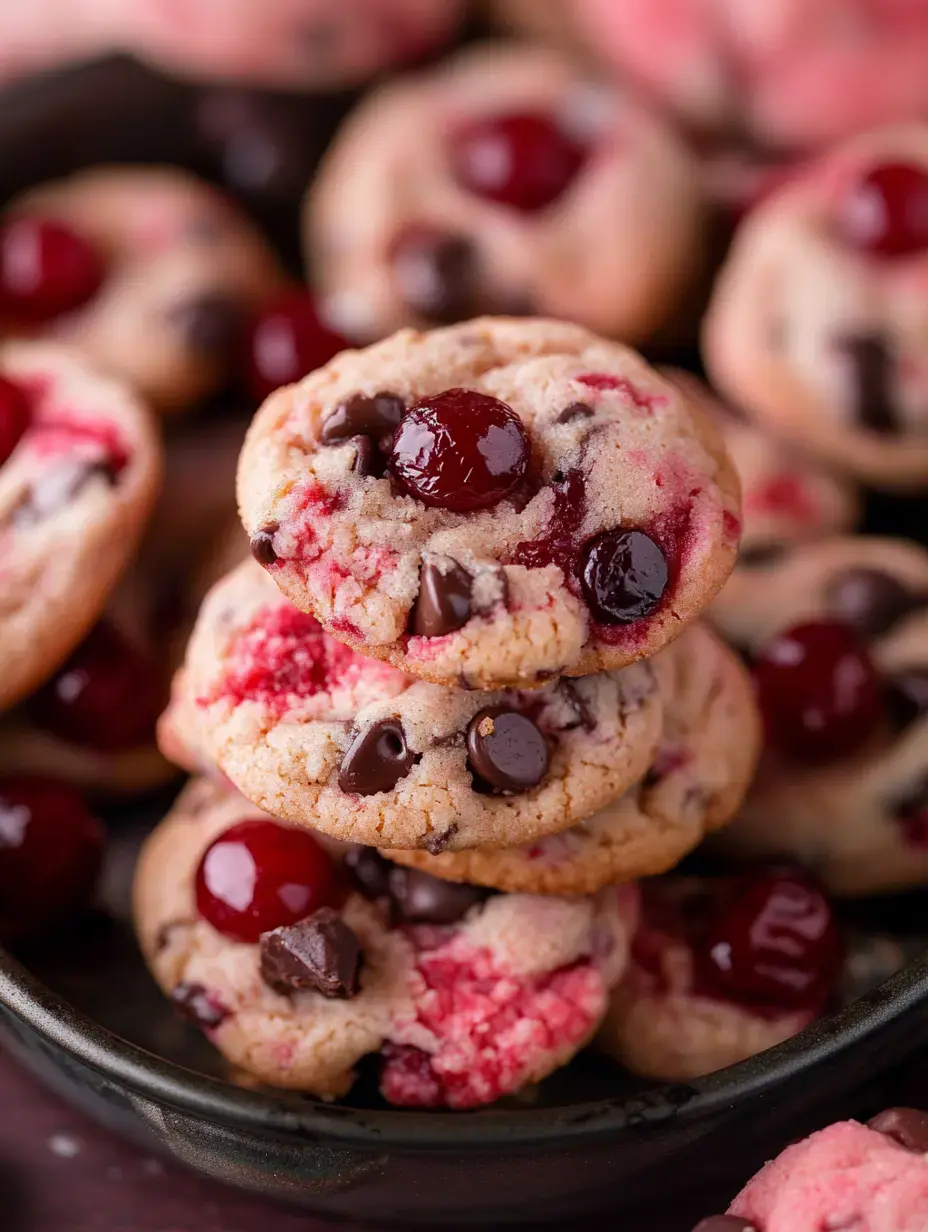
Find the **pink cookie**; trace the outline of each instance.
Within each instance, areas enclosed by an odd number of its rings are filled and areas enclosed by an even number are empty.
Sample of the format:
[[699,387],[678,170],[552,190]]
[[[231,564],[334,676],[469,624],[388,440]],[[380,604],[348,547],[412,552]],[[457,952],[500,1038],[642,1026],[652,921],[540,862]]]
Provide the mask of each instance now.
[[785,437],[831,466],[874,486],[917,490],[928,486],[928,372],[924,359],[928,328],[928,226],[920,204],[928,193],[928,124],[913,123],[868,134],[834,150],[771,195],[743,221],[715,287],[703,330],[704,360],[719,391],[773,433]]
[[[357,1063],[367,1054],[381,1053],[380,1087],[387,1101],[403,1106],[469,1108],[512,1094],[569,1061],[593,1034],[605,1011],[608,993],[624,969],[637,906],[634,888],[610,889],[591,899],[487,894],[388,866],[373,851],[354,850],[345,869],[363,890],[345,891],[337,865],[308,833],[289,829],[259,813],[239,796],[205,780],[195,780],[147,843],[139,862],[135,890],[136,919],[142,949],[156,979],[178,1008],[201,1028],[232,1064],[271,1084],[333,1098],[348,1093]],[[228,876],[227,857],[254,876],[250,893]]]
[[852,1229],[856,1232],[923,1232],[928,1223],[928,1118],[924,1113],[902,1108],[886,1110],[866,1126],[852,1121],[834,1124],[789,1147],[763,1168],[747,1185],[729,1207],[730,1216],[745,1221],[731,1223],[732,1232],[743,1227],[746,1232],[820,1232],[824,1229]]
[[928,83],[923,69],[928,51],[928,10],[916,0],[616,0],[577,0],[577,15],[592,46],[641,81],[651,92],[695,126],[720,132],[740,132],[761,145],[783,148],[814,148],[878,125],[928,113]]
[[793,871],[773,869],[715,881],[675,878],[641,883],[641,918],[633,941],[630,968],[615,993],[599,1038],[600,1047],[636,1073],[664,1080],[685,1080],[735,1064],[802,1031],[822,1010],[840,973],[841,942],[828,902],[815,886]]
[[705,214],[696,159],[662,120],[618,88],[595,78],[556,50],[498,44],[471,49],[427,72],[390,83],[362,103],[337,137],[306,200],[304,235],[307,265],[328,319],[349,338],[370,342],[406,325],[448,324],[484,313],[545,316],[574,320],[603,335],[634,343],[670,321],[689,294],[705,256]]

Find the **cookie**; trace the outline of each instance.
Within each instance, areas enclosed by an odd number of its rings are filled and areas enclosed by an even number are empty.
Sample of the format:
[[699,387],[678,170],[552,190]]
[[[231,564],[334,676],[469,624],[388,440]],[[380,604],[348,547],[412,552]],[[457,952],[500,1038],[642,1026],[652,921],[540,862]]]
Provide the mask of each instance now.
[[670,878],[641,885],[641,914],[627,974],[612,996],[609,1013],[597,1040],[600,1047],[635,1073],[665,1081],[684,1081],[737,1063],[798,1033],[822,1012],[835,986],[841,966],[841,939],[827,900],[817,887],[794,872],[773,869],[726,879]]
[[[347,1094],[361,1057],[380,1053],[380,1091],[390,1103],[407,1106],[466,1108],[488,1103],[534,1082],[570,1060],[594,1032],[606,1008],[608,992],[624,971],[637,902],[634,888],[612,888],[593,898],[494,895],[386,866],[374,852],[357,852],[346,869],[307,832],[281,826],[236,795],[206,780],[195,780],[143,848],[135,884],[136,921],[143,953],[155,977],[177,1008],[201,1028],[230,1062],[267,1083],[333,1098]],[[229,875],[228,855],[254,880],[251,896]],[[349,890],[343,882],[347,871],[356,879]]]
[[404,326],[424,327],[449,324],[485,313],[546,316],[574,320],[596,332],[628,342],[645,340],[675,316],[702,270],[706,216],[697,159],[662,119],[613,83],[597,78],[558,50],[499,43],[472,48],[416,76],[392,81],[361,102],[338,134],[306,198],[303,225],[305,260],[326,318],[347,337],[369,343]]
[[194,743],[248,798],[274,815],[346,841],[389,847],[457,850],[485,843],[510,844],[567,828],[620,795],[652,763],[661,732],[662,706],[653,671],[648,663],[575,681],[554,681],[532,692],[451,691],[417,680],[378,660],[365,659],[326,634],[313,617],[296,610],[252,560],[215,586],[203,605],[188,648],[182,681],[188,718],[194,719]]
[[534,686],[558,674],[583,675],[616,668],[655,653],[696,617],[722,587],[733,565],[740,530],[738,484],[719,437],[675,385],[663,380],[632,352],[571,325],[547,321],[487,318],[423,334],[406,331],[363,351],[344,353],[297,385],[279,391],[262,406],[249,431],[239,466],[239,506],[255,555],[290,599],[354,649],[440,684],[485,688]]
[[[69,178],[34,189],[10,203],[0,224],[7,275],[0,280],[4,327],[8,333],[41,333],[64,343],[95,366],[130,383],[152,405],[165,414],[187,410],[228,381],[235,372],[241,335],[254,311],[283,286],[283,277],[270,247],[222,195],[196,178],[174,168],[108,168],[83,171]],[[32,281],[20,287],[17,260],[39,262]]]
[[865,894],[928,882],[928,662],[928,552],[916,544],[870,537],[833,540],[802,548],[758,577],[753,605],[743,606],[732,632],[754,657],[761,707],[766,717],[767,747],[755,785],[729,832],[713,841],[727,854],[742,859],[785,854],[811,867],[834,894]]
[[643,778],[618,801],[569,830],[513,848],[484,848],[433,855],[426,852],[384,852],[391,860],[446,879],[490,886],[501,890],[557,894],[592,893],[606,885],[663,872],[673,867],[711,831],[725,824],[736,811],[749,786],[759,752],[760,729],[750,681],[739,660],[706,628],[697,624],[653,661],[663,702],[663,737],[656,758]]
[[0,710],[8,708],[36,689],[67,657],[97,619],[117,578],[133,553],[156,496],[161,472],[161,447],[146,412],[123,385],[97,375],[50,343],[9,343],[0,350],[0,520],[5,528],[2,551],[3,592],[0,604]]
[[928,276],[928,229],[914,203],[928,190],[928,124],[914,123],[870,133],[830,152],[761,203],[742,223],[716,285],[704,324],[703,347],[707,371],[720,391],[762,424],[847,474],[880,488],[917,489],[928,485],[928,379],[921,361],[928,325],[922,286]]
[[883,123],[928,114],[928,90],[923,69],[928,49],[928,15],[920,4],[897,4],[871,0],[762,0],[748,5],[736,0],[579,0],[574,7],[577,25],[591,46],[692,126],[722,135],[740,134],[747,144],[782,149],[817,148]]

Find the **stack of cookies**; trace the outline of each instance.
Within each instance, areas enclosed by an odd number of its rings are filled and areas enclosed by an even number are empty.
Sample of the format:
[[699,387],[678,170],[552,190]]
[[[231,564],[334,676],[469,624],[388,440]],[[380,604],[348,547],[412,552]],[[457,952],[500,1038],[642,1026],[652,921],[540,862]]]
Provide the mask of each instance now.
[[[163,989],[233,1063],[266,1082],[334,1098],[347,1092],[363,1055],[380,1053],[380,1092],[395,1105],[470,1107],[515,1093],[567,1061],[598,1033],[606,1049],[647,1073],[684,1070],[710,1030],[724,1058],[758,1048],[758,1026],[780,1039],[809,1019],[836,965],[837,939],[825,901],[786,872],[640,892],[636,880],[670,869],[737,810],[755,769],[760,731],[749,678],[737,657],[697,618],[728,580],[741,531],[738,483],[718,431],[694,399],[627,349],[576,326],[535,319],[485,318],[423,334],[406,330],[363,351],[345,351],[301,382],[274,392],[255,417],[240,458],[237,493],[252,555],[215,584],[203,603],[159,731],[162,750],[196,775],[143,851],[136,883],[137,920],[144,953]],[[718,958],[727,925],[741,931],[786,894],[804,917],[820,915],[816,947],[806,948],[803,996],[781,1014],[738,1008],[736,957]],[[714,976],[700,956],[708,947],[717,957]]]

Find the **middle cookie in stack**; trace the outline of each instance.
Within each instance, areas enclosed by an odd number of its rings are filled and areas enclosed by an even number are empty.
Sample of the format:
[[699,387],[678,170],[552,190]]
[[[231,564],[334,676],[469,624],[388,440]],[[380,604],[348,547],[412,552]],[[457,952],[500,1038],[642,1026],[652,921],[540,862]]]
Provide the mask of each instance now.
[[[740,662],[697,619],[732,571],[739,529],[738,486],[719,436],[679,388],[659,377],[633,353],[566,324],[486,319],[424,335],[407,331],[363,352],[345,352],[301,383],[273,395],[256,418],[240,462],[238,496],[255,558],[221,579],[204,601],[160,733],[163,750],[192,770],[222,775],[269,816],[342,842],[379,848],[399,876],[421,876],[519,895],[587,895],[670,868],[736,811],[753,773],[760,737],[750,684]],[[317,986],[295,993],[309,1022],[326,993]],[[556,1064],[568,1061],[585,1040],[558,1038]],[[604,969],[612,989],[623,975],[624,961]],[[241,957],[252,979],[259,965],[251,949]],[[527,1074],[495,1091],[517,1090]],[[386,1096],[406,1103],[393,1083]]]

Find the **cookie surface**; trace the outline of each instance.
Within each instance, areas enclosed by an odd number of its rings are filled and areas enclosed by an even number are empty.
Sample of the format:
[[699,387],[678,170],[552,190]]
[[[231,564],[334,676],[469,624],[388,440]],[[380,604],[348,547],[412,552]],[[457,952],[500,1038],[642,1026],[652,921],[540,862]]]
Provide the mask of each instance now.
[[435,856],[425,852],[384,852],[392,861],[452,880],[490,886],[501,890],[559,894],[592,893],[604,886],[670,870],[711,831],[730,820],[748,789],[759,751],[760,729],[750,681],[739,660],[707,628],[696,625],[653,661],[664,706],[663,736],[656,759],[642,780],[614,804],[571,829],[518,847],[447,852]]
[[649,336],[679,308],[700,269],[705,214],[696,159],[663,120],[625,92],[584,70],[557,50],[498,44],[471,49],[431,70],[386,85],[363,102],[341,130],[306,198],[303,249],[326,316],[346,337],[373,342],[403,326],[424,327],[454,323],[483,313],[549,316],[573,320],[607,336],[633,342]]
[[161,447],[147,413],[123,385],[94,374],[51,343],[11,343],[0,349],[4,436],[0,466],[0,519],[6,528],[2,548],[4,584],[0,608],[0,709],[8,708],[31,692],[56,669],[92,626],[135,547],[156,496],[161,472]]
[[314,619],[296,610],[255,563],[249,560],[216,586],[205,601],[190,642],[180,687],[198,761],[208,757],[246,796],[272,814],[347,841],[383,846],[456,850],[482,843],[509,843],[563,830],[615,798],[648,769],[660,738],[662,705],[653,671],[648,663],[575,681],[555,681],[530,693],[448,690],[417,680],[378,660],[365,659],[326,634]]
[[[702,333],[706,368],[717,387],[752,416],[832,465],[877,487],[921,488],[928,479],[928,384],[921,360],[928,331],[928,311],[922,291],[928,272],[926,237],[905,222],[908,204],[928,183],[928,124],[915,123],[866,134],[811,164],[753,210],[737,232],[734,245],[718,279]],[[870,201],[876,202],[877,222],[867,213]]]
[[[99,264],[99,285],[82,304],[38,326],[41,333],[62,342],[99,369],[122,378],[163,414],[187,410],[227,381],[233,373],[240,333],[257,306],[283,286],[283,275],[270,248],[248,221],[216,190],[187,173],[171,168],[111,168],[96,168],[32,190],[8,205],[6,219],[28,224],[49,223],[66,226]],[[4,326],[34,333],[35,326],[15,318]]]
[[611,889],[589,899],[513,895],[465,899],[452,910],[441,904],[442,922],[429,922],[419,909],[416,921],[391,925],[389,904],[352,891],[338,909],[338,919],[352,931],[363,952],[357,986],[348,997],[328,997],[309,987],[281,994],[262,976],[264,946],[227,937],[199,914],[194,886],[198,865],[210,844],[233,826],[262,816],[238,795],[203,779],[190,784],[167,819],[150,837],[142,853],[135,884],[136,923],[143,952],[159,984],[231,1062],[266,1082],[331,1098],[348,1092],[356,1064],[367,1054],[381,1052],[380,1090],[391,1104],[469,1108],[513,1092],[567,1062],[592,1034],[605,1011],[608,992],[623,972],[637,905],[633,888]]
[[[239,466],[239,506],[255,554],[294,603],[355,649],[437,683],[482,688],[535,685],[558,674],[584,675],[650,656],[675,637],[712,600],[731,571],[740,530],[738,484],[720,439],[682,394],[626,349],[600,340],[578,327],[549,321],[485,319],[425,334],[404,331],[361,352],[345,352],[307,379],[270,397],[252,423]],[[379,477],[388,461],[393,477]]]

